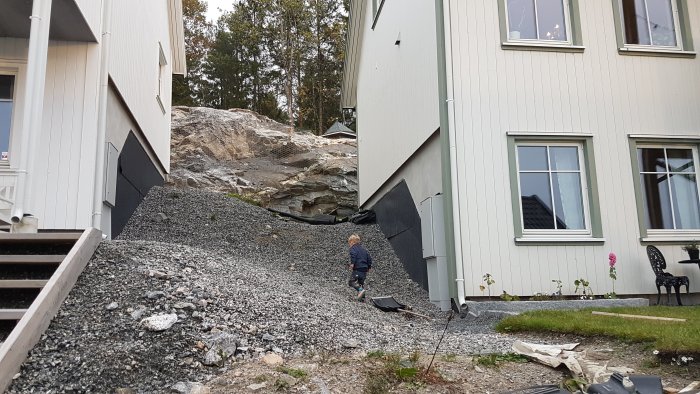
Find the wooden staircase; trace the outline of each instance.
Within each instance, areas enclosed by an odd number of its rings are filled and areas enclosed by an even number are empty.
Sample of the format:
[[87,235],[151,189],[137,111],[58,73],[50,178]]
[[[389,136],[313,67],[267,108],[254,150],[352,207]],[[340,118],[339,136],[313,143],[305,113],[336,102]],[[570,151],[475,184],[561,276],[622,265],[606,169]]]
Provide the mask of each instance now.
[[94,252],[101,239],[101,233],[93,228],[82,232],[42,232],[35,234],[19,234],[0,232],[0,392],[4,391],[31,349],[48,326]]
[[[0,319],[15,322],[20,320],[38,294],[46,285],[69,251],[78,239],[82,233],[41,233],[37,234],[0,234]],[[8,334],[0,332],[0,339]]]

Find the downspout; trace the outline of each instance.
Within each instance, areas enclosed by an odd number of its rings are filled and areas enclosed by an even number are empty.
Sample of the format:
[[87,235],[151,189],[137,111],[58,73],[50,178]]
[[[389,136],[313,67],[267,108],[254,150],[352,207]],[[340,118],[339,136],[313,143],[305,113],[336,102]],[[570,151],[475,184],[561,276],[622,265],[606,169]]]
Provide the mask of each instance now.
[[48,51],[52,0],[34,0],[32,9],[27,66],[27,76],[25,88],[26,104],[23,113],[23,129],[21,141],[21,154],[17,182],[18,187],[12,212],[11,221],[19,224],[25,216],[31,216],[26,210],[30,206],[29,201],[31,189],[31,184],[34,171],[34,160],[30,160],[30,156],[36,155],[36,149],[38,136],[41,132]]
[[111,0],[103,0],[101,49],[100,64],[100,71],[98,111],[98,119],[94,181],[92,227],[102,230],[102,213],[104,197],[105,155],[105,147],[107,120],[107,107],[109,88],[109,64],[111,29]]
[[450,22],[451,18],[449,4],[445,7],[445,0],[435,0],[438,66],[439,103],[442,181],[444,200],[444,218],[449,280],[450,284],[450,296],[454,301],[461,314],[465,314],[467,310],[464,283],[464,273],[461,234],[461,220],[459,192],[456,139],[454,120],[454,94],[452,68],[452,50]]

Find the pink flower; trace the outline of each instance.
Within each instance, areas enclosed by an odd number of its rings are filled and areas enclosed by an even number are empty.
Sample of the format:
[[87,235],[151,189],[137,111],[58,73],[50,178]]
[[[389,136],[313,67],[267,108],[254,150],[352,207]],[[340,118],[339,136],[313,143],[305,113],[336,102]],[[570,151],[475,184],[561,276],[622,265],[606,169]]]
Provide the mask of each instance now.
[[615,253],[611,252],[609,255],[609,264],[612,269],[615,265],[617,260]]

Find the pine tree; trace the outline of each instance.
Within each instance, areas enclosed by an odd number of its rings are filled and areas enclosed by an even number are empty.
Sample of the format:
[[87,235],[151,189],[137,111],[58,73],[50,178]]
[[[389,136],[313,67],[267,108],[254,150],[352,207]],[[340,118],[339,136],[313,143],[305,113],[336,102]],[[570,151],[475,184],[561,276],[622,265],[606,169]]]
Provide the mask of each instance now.
[[202,96],[204,85],[203,66],[206,60],[207,53],[212,43],[212,26],[206,19],[207,4],[202,0],[183,0],[183,12],[187,70],[187,76],[174,76],[173,81],[173,104],[191,106],[202,105]]

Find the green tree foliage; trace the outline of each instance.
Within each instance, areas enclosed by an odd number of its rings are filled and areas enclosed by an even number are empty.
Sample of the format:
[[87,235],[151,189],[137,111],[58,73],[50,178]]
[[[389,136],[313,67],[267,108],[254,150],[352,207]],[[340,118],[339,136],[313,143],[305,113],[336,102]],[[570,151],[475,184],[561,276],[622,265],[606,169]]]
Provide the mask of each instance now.
[[202,68],[203,77],[200,81],[200,86],[192,96],[199,98],[204,105],[222,109],[235,108],[250,109],[296,128],[309,129],[318,134],[322,133],[341,117],[340,106],[340,92],[345,46],[344,42],[347,14],[347,0],[238,0],[230,13],[223,15],[217,23],[210,48]]
[[203,104],[203,95],[207,88],[204,78],[203,69],[209,49],[212,43],[212,27],[206,19],[207,4],[202,0],[183,0],[184,33],[185,37],[187,69],[188,67],[187,77],[175,76],[173,80],[173,105],[181,105],[194,106]]

